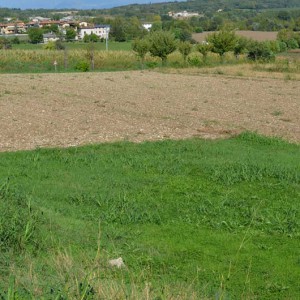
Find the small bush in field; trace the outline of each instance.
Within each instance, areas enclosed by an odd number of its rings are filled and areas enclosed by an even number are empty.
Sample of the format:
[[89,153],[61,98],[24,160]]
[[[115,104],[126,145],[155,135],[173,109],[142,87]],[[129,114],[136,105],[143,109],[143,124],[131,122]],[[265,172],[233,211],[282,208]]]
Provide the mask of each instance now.
[[248,48],[248,59],[255,61],[259,61],[268,62],[273,61],[275,60],[275,56],[269,45],[265,42],[257,42],[255,41],[250,44]]
[[183,56],[184,62],[188,61],[187,60],[188,55],[191,53],[192,49],[192,44],[190,42],[186,41],[181,41],[178,45],[178,49],[182,56]]
[[89,63],[85,61],[80,61],[78,62],[77,62],[75,66],[75,70],[83,72],[88,72],[90,68]]
[[189,56],[187,60],[189,65],[194,67],[198,67],[202,65],[202,60],[197,56]]

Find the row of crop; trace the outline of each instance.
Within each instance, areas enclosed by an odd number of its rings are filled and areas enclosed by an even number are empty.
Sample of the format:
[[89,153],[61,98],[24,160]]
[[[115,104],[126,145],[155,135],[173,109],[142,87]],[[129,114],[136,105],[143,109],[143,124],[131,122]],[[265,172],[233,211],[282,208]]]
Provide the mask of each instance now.
[[[143,68],[153,68],[161,66],[161,63],[174,68],[191,67],[214,66],[221,64],[237,64],[246,62],[250,60],[259,61],[269,61],[275,59],[275,55],[285,50],[284,43],[280,41],[270,41],[261,43],[257,42],[252,42],[248,44],[246,40],[240,39],[235,39],[234,42],[229,41],[225,49],[226,38],[231,39],[236,36],[231,34],[221,33],[214,35],[208,43],[205,43],[193,45],[186,42],[176,43],[170,35],[168,40],[164,37],[165,33],[157,33],[156,39],[153,37],[154,50],[150,51],[149,41],[141,40],[133,42],[133,51],[105,51],[97,50],[93,44],[89,44],[85,49],[77,49],[79,50],[65,48],[60,50],[54,48],[34,50],[21,50],[13,49],[0,51],[0,72],[4,73],[27,72],[61,72],[84,71],[95,70],[99,71],[112,70],[129,70]],[[290,63],[285,71],[289,71],[292,67]],[[218,39],[221,39],[221,45],[217,46]],[[293,66],[299,64],[296,62],[292,62]]]

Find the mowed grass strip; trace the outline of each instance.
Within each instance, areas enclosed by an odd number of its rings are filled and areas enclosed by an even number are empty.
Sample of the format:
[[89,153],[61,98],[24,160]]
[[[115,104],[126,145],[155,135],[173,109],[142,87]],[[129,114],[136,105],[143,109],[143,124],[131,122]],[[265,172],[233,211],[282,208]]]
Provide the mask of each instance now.
[[[65,149],[40,149],[30,151],[0,154],[0,255],[0,295],[7,299],[12,293],[23,299],[42,298],[49,299],[199,299],[297,299],[300,293],[299,281],[300,271],[300,203],[300,149],[298,145],[249,133],[245,133],[233,139],[211,141],[196,139],[177,141],[146,142],[139,144],[126,142]],[[107,260],[120,256],[125,260],[126,268],[120,270],[108,268]]]

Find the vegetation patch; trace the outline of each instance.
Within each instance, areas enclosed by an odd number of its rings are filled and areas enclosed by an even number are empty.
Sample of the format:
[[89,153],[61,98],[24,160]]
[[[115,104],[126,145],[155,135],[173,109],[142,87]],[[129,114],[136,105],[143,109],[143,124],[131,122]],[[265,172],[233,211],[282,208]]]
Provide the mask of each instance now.
[[[299,206],[300,171],[298,162],[300,150],[299,145],[291,144],[277,138],[268,138],[251,133],[244,133],[234,138],[211,141],[196,139],[177,141],[146,142],[137,144],[127,142],[61,149],[45,149],[1,154],[0,178],[2,183],[0,197],[1,242],[6,241],[3,234],[9,230],[11,241],[1,248],[0,294],[6,299],[10,294],[23,299],[41,298],[78,299],[144,299],[222,299],[226,298],[295,299],[299,294],[299,255],[297,251],[300,237]],[[126,267],[119,269],[109,268],[108,261],[121,256]],[[8,247],[14,243],[21,245],[22,251],[7,253]],[[25,234],[28,227],[31,235]]]

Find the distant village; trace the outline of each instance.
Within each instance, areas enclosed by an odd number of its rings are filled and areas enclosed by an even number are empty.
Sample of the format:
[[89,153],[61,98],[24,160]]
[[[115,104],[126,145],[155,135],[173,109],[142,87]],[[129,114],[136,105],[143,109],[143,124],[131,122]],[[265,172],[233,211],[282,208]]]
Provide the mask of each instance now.
[[[59,20],[52,20],[51,18],[47,18],[38,16],[34,17],[31,17],[29,22],[24,22],[20,20],[13,20],[10,18],[4,18],[6,22],[0,23],[0,36],[13,36],[26,35],[29,29],[32,28],[51,29],[52,26],[55,26],[60,34],[60,37],[54,32],[49,31],[43,35],[43,42],[46,43],[50,41],[55,41],[60,39],[62,35],[65,35],[68,29],[73,29],[76,33],[74,40],[77,41],[83,40],[84,36],[94,34],[100,39],[109,39],[110,25],[104,24],[94,24],[83,21],[77,20],[81,18],[76,17],[76,20],[72,15],[73,11],[68,12],[61,12],[65,14],[69,13],[70,15],[63,17]],[[175,19],[181,19],[190,18],[196,16],[202,16],[198,13],[193,13],[185,11],[180,12],[169,12],[168,15]],[[146,30],[151,31],[152,23],[147,23],[143,23],[142,25]]]
[[[25,23],[26,22],[16,20],[12,22],[8,17],[5,23],[0,23],[0,35],[6,36],[11,35],[15,35],[15,36],[27,34],[28,30],[32,28],[51,29],[51,26],[55,26],[61,34],[66,34],[67,29],[72,29],[78,34],[75,36],[75,40],[82,40],[85,35],[95,34],[101,39],[105,39],[109,36],[110,26],[105,24],[92,24],[85,22],[74,20],[72,16],[63,17],[63,18],[57,21],[50,18],[38,17],[32,17],[29,22]],[[56,33],[50,31],[49,33],[44,33],[44,43],[47,43],[49,41],[54,41],[59,39]]]

